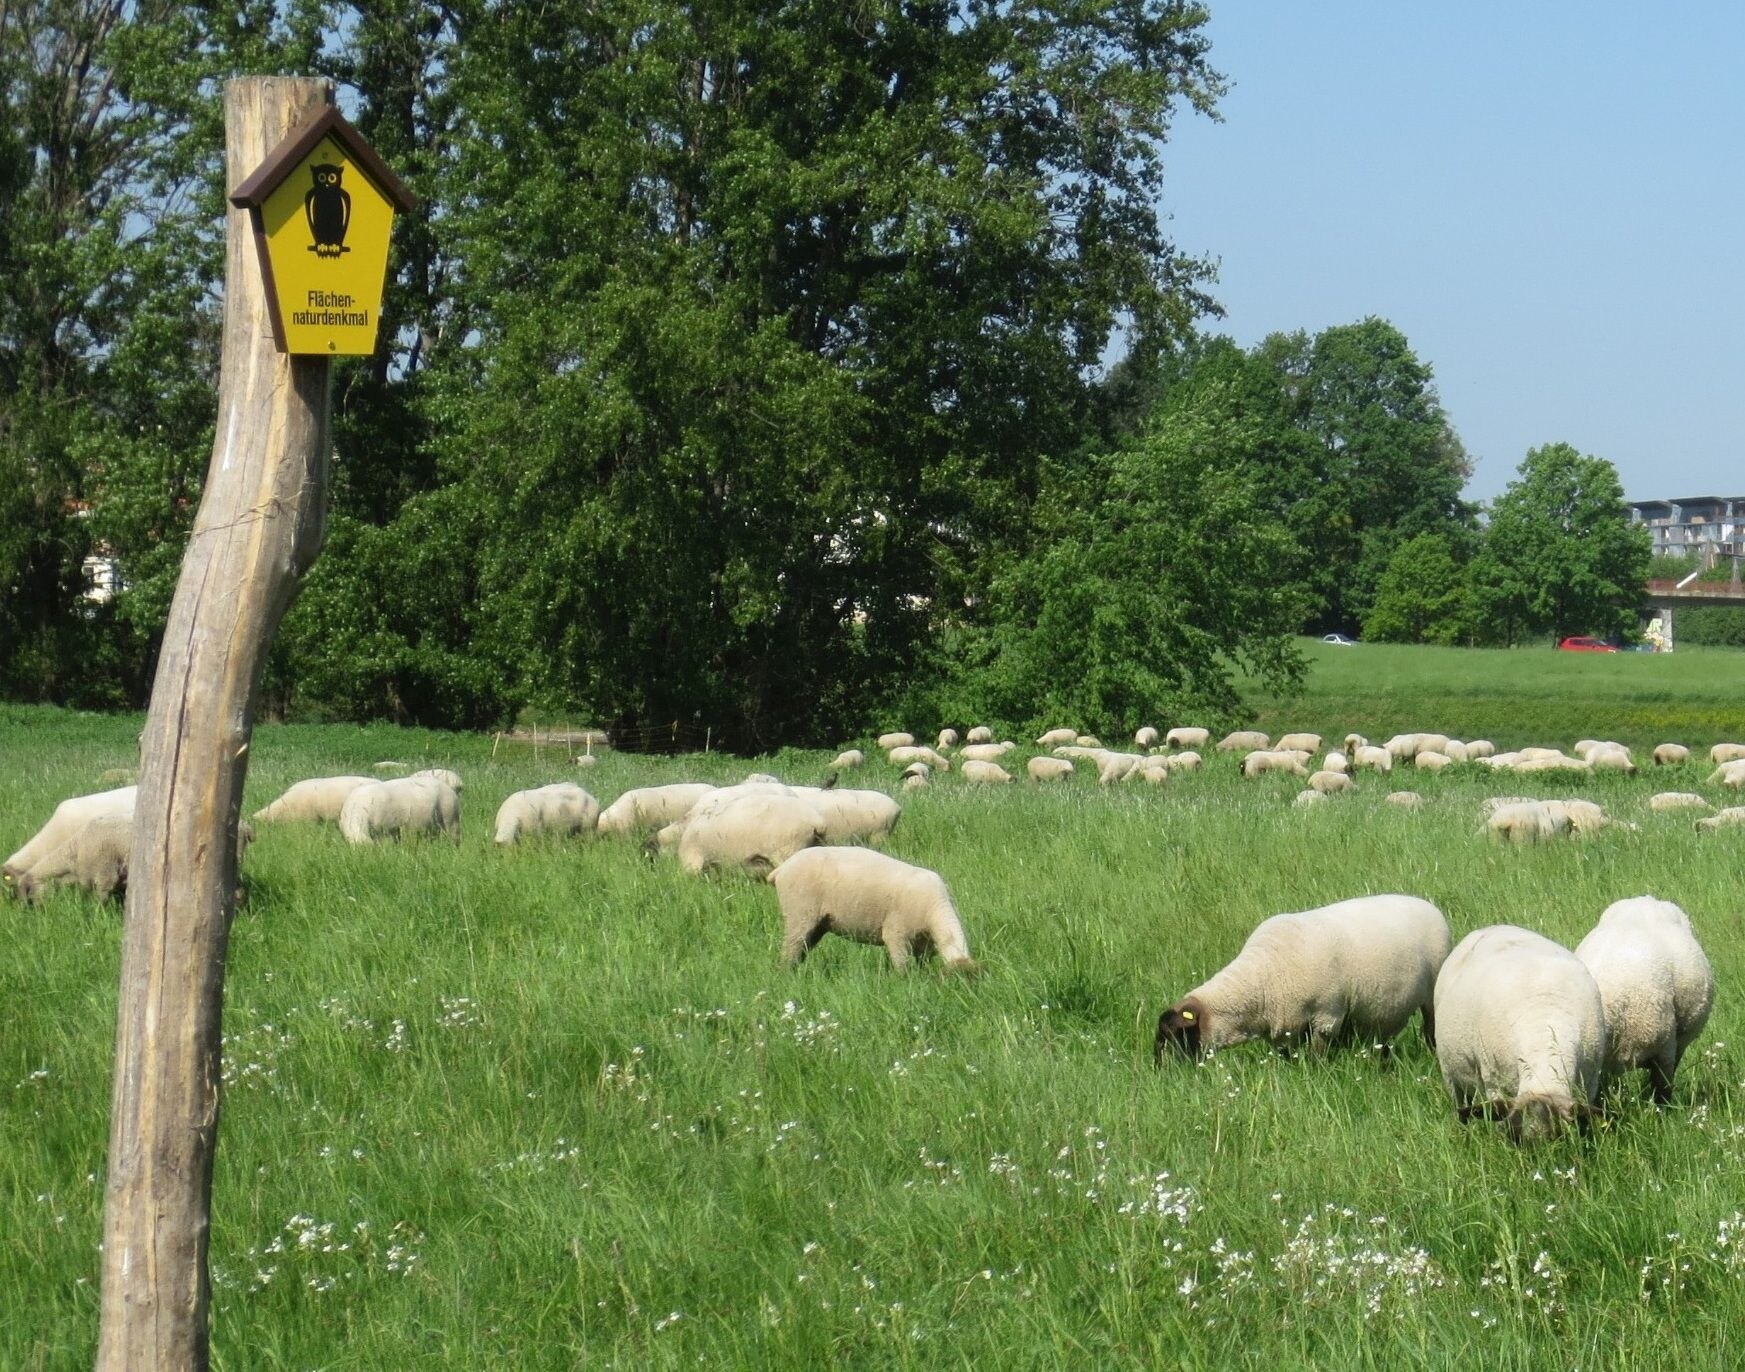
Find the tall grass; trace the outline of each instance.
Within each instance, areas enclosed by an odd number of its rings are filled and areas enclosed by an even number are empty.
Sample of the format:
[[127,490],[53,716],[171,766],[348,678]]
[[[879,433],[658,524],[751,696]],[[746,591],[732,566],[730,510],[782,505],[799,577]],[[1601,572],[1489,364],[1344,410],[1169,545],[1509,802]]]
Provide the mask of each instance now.
[[[338,727],[260,729],[249,786],[252,810],[293,780],[394,758],[456,767],[466,777],[464,841],[349,849],[332,830],[266,827],[245,862],[250,895],[232,934],[226,1013],[226,1090],[214,1194],[215,1364],[224,1369],[927,1366],[1026,1367],[1719,1367],[1737,1363],[1745,1310],[1745,1068],[1731,1043],[1740,1029],[1740,834],[1703,835],[1646,807],[1655,786],[1700,789],[1703,767],[1669,778],[1600,778],[1578,788],[1642,828],[1539,849],[1497,849],[1476,836],[1479,798],[1498,789],[1578,790],[1540,777],[1527,789],[1475,769],[1395,780],[1428,798],[1417,815],[1383,805],[1383,781],[1303,813],[1287,780],[1239,781],[1227,760],[1164,787],[970,790],[952,774],[905,801],[890,851],[946,875],[986,976],[891,975],[879,950],[828,938],[797,974],[780,971],[774,892],[751,879],[693,880],[619,842],[490,846],[489,819],[506,793],[562,775],[524,753],[489,760],[489,740]],[[1573,943],[1610,900],[1651,891],[1690,909],[1720,979],[1716,1011],[1663,1113],[1620,1091],[1600,1135],[1519,1152],[1488,1127],[1460,1128],[1415,1026],[1391,1062],[1362,1052],[1291,1061],[1250,1045],[1198,1067],[1149,1061],[1157,1010],[1228,960],[1255,922],[1274,912],[1390,889],[1425,895],[1446,909],[1457,931],[1512,920]],[[0,1367],[88,1366],[94,1346],[101,1196],[119,941],[116,909],[65,893],[38,908],[0,905],[10,937],[0,991]],[[12,780],[0,794],[0,851],[16,847],[57,801],[131,758],[138,721],[5,709],[0,736]],[[650,779],[734,779],[754,765],[813,781],[825,755],[792,753],[761,762],[606,758],[584,781],[603,799]],[[1471,733],[1458,693],[1424,725]],[[1290,722],[1333,731],[1347,719],[1300,706]]]

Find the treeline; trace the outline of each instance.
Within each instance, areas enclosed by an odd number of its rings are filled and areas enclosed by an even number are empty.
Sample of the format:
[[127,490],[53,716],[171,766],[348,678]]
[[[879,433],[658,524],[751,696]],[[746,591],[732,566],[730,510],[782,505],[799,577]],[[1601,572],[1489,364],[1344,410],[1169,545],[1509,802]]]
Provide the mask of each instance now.
[[[265,683],[269,708],[298,715],[479,726],[531,708],[622,725],[711,724],[738,747],[833,739],[879,718],[1121,719],[1232,705],[1240,674],[1286,685],[1301,668],[1289,635],[1304,628],[1476,642],[1622,625],[1635,592],[1623,562],[1548,593],[1544,519],[1481,518],[1461,497],[1468,464],[1424,366],[1398,331],[1379,319],[1241,348],[1199,332],[1213,314],[1207,266],[1178,252],[1163,230],[1163,147],[1173,119],[1214,111],[1225,82],[1210,64],[1203,6],[1183,3],[671,3],[260,0],[237,5],[38,0],[5,9],[0,54],[0,694],[102,706],[142,702],[210,444],[222,265],[219,86],[231,74],[295,70],[333,75],[347,113],[421,198],[398,225],[379,354],[334,366],[335,448],[328,545],[281,632]],[[1580,509],[1620,522],[1588,458],[1545,448],[1527,466],[1579,467]],[[94,558],[114,559],[121,585],[110,599],[89,595]],[[1524,467],[1522,509],[1545,496]]]

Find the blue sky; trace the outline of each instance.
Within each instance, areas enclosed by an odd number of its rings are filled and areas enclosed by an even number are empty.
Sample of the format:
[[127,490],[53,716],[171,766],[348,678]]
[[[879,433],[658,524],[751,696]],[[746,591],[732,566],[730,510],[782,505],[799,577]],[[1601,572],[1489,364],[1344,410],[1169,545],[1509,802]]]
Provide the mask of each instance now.
[[1487,499],[1501,490],[1530,446],[1562,440],[1615,462],[1629,498],[1745,492],[1745,2],[1623,6],[1610,0],[1425,5],[1377,0],[1210,0],[1214,63],[1233,83],[1220,123],[1182,116],[1166,148],[1165,205],[1178,248],[1219,259],[1220,329],[1248,346],[1273,330],[1317,329],[1375,314],[1392,320],[1434,370],[1444,405],[1475,462],[1469,497]]

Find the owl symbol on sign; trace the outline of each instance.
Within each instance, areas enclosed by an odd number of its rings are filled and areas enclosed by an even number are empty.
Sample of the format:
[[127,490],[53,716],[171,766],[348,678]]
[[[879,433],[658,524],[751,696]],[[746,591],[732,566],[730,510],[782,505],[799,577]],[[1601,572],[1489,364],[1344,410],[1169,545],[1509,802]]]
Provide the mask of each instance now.
[[304,202],[305,215],[314,241],[307,249],[323,258],[334,258],[351,250],[343,244],[351,216],[351,196],[341,185],[343,165],[316,164],[310,168],[314,184],[306,194]]

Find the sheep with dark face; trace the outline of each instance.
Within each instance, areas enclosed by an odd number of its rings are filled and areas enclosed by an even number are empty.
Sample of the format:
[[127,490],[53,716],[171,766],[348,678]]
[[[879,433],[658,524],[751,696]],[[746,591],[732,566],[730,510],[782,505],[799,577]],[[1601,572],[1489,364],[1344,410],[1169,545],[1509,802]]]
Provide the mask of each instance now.
[[1309,911],[1276,915],[1260,923],[1231,963],[1162,1013],[1157,1028],[1154,1052],[1159,1063],[1169,1051],[1197,1057],[1256,1038],[1282,1045],[1303,1042],[1322,1045],[1347,1036],[1386,1043],[1397,1035],[1414,1013],[1421,1013],[1426,1041],[1436,1041],[1432,1001],[1436,977],[1452,941],[1447,920],[1434,904],[1411,896],[1392,894],[1356,898]]

